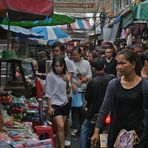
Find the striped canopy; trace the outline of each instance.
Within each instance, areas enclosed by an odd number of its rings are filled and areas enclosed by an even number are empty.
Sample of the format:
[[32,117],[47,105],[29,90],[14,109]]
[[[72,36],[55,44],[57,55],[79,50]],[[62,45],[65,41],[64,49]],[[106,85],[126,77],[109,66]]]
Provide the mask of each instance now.
[[91,26],[89,22],[89,20],[83,19],[76,19],[74,23],[72,23],[68,26],[69,25],[62,25],[59,27],[65,30],[70,30],[68,29],[77,30],[88,30],[92,27]]
[[52,45],[53,43],[58,41],[63,43],[68,41],[72,40],[70,36],[71,35],[69,35],[66,33],[60,28],[56,26],[50,27],[52,26],[45,26],[47,27],[41,26],[43,27],[39,26],[41,27],[34,27],[31,29],[32,31],[37,33],[42,36],[44,37],[42,38],[44,41],[45,42],[49,45]]
[[[41,36],[40,35],[36,33],[31,31],[32,30],[27,29],[17,26],[10,26],[10,31],[12,32],[12,36],[19,37],[25,38],[23,37],[27,38],[28,37],[33,37],[40,38]],[[8,26],[6,25],[0,25],[3,29],[8,30]]]

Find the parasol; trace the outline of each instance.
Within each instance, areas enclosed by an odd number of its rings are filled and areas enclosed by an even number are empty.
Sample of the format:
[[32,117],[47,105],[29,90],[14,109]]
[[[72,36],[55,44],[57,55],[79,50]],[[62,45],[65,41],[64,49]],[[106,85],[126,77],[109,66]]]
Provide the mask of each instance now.
[[43,38],[42,38],[46,44],[51,45],[55,42],[59,41],[60,42],[64,43],[65,42],[70,41],[72,40],[70,36],[71,35],[69,35],[66,33],[60,28],[56,26],[47,26],[49,27],[45,26],[47,27],[41,26],[43,27],[39,26],[41,27],[35,27],[31,28],[32,31],[39,34],[41,36],[43,36]]
[[[75,20],[73,17],[65,16],[67,15],[58,14],[54,14],[49,18],[50,17],[46,18],[45,19],[45,20],[29,21],[11,21],[10,24],[12,26],[18,26],[27,28],[31,27],[42,26],[54,26],[59,25],[70,24],[76,21]],[[4,18],[1,23],[1,24],[6,25],[8,25],[9,22],[7,18]]]
[[12,20],[18,21],[25,20],[38,20],[45,19],[46,16],[48,16],[52,15],[53,11],[53,1],[51,0],[22,0],[24,1],[18,0],[0,0],[0,16],[6,16],[8,13],[9,18],[12,22]]
[[10,25],[11,21],[15,20],[16,21],[23,21],[38,20],[45,19],[46,16],[52,15],[53,11],[53,1],[51,0],[22,0],[24,1],[18,0],[1,0],[0,3],[0,16],[3,17],[5,16],[7,20],[8,24],[8,38],[7,49],[9,49],[10,31]]
[[[26,38],[33,37],[39,38],[43,37],[41,36],[40,35],[36,33],[31,31],[32,30],[27,29],[17,26],[10,26],[10,31],[13,33],[12,36],[14,35],[16,37],[20,37],[24,38],[28,37]],[[8,26],[6,25],[0,25],[3,29],[8,30]]]

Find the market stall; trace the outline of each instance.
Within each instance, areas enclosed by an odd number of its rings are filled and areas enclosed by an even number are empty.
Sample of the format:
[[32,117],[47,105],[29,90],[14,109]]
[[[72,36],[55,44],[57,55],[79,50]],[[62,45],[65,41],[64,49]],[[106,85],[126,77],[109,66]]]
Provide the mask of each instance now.
[[[40,99],[38,100],[34,98],[26,98],[25,96],[17,97],[12,95],[10,91],[5,91],[1,89],[0,92],[0,97],[1,111],[0,111],[2,115],[0,119],[2,124],[1,123],[0,140],[0,146],[1,148],[1,144],[6,144],[13,147],[18,148],[29,148],[38,147],[42,148],[46,147],[51,148],[55,147],[54,139],[53,135],[52,128],[51,126],[42,126],[41,123],[43,119],[43,111],[42,100]],[[45,133],[45,130],[49,136],[44,139],[40,136]],[[40,126],[35,126],[38,125]]]
[[[29,148],[38,147],[36,146],[43,148],[48,146],[50,148],[55,147],[54,140],[54,138],[52,130],[52,126],[48,126],[48,124],[44,125],[45,118],[43,110],[43,101],[40,97],[39,99],[35,98],[35,94],[34,92],[36,79],[35,74],[32,63],[28,61],[26,62],[19,59],[1,59],[0,62],[0,83],[2,84],[0,88],[0,110],[1,116],[0,120],[1,125],[0,126],[2,130],[0,132],[0,144],[8,144],[13,146],[17,148],[23,148],[27,147]],[[45,140],[41,141],[41,136],[45,134],[46,133],[49,135],[42,139],[47,139]],[[46,101],[45,104],[47,104]]]

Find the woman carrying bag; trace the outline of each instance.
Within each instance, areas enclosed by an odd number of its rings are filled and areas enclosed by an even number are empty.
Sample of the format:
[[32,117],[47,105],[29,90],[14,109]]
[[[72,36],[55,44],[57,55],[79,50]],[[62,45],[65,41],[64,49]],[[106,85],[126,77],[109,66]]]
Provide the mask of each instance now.
[[74,47],[72,50],[72,60],[74,69],[74,73],[72,77],[72,88],[73,92],[72,99],[72,106],[71,110],[72,116],[72,124],[73,128],[72,133],[73,137],[81,128],[81,126],[83,122],[84,118],[84,111],[83,107],[84,105],[84,101],[83,94],[86,87],[87,83],[91,78],[92,76],[91,67],[88,61],[84,60],[82,57],[82,52],[80,47]]
[[121,74],[121,78],[119,79],[115,79],[111,80],[108,86],[103,104],[99,112],[95,130],[93,135],[91,139],[92,146],[96,146],[99,139],[99,132],[102,127],[105,120],[105,117],[109,114],[107,113],[111,112],[111,123],[108,138],[108,148],[113,148],[114,146],[117,148],[115,144],[117,138],[119,134],[124,129],[128,132],[130,132],[134,130],[140,141],[140,143],[135,143],[134,148],[147,148],[148,146],[148,82],[146,79],[142,79],[141,77],[136,74],[137,66],[137,55],[132,50],[128,50],[126,49],[117,53],[117,69],[120,73]]

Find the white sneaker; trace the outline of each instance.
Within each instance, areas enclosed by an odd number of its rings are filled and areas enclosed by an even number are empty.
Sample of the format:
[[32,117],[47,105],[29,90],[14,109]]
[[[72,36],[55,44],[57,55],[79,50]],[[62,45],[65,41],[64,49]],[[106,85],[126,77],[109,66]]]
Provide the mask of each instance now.
[[65,140],[65,146],[69,147],[71,145],[71,141],[69,140]]
[[75,136],[78,130],[76,129],[72,129],[71,131],[71,135],[74,136]]

